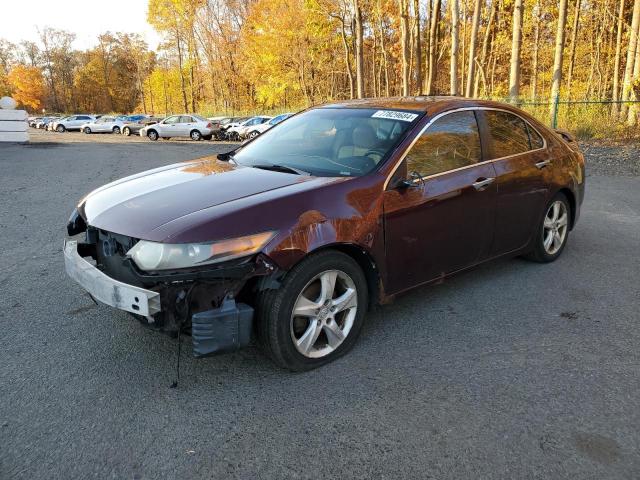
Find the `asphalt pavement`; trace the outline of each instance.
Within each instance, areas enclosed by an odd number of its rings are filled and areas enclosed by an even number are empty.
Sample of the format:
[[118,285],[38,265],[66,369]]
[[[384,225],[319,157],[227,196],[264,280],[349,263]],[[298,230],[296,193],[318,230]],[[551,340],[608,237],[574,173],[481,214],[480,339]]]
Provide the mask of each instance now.
[[[231,146],[212,142],[151,142],[107,136],[38,133],[30,145],[0,145],[0,477],[4,479],[321,478],[457,479],[464,478],[640,478],[640,177],[632,175],[589,175],[582,217],[559,261],[544,266],[519,259],[507,259],[488,264],[433,287],[420,288],[371,313],[354,350],[336,362],[310,373],[294,374],[278,369],[254,347],[231,354],[196,361],[183,349],[180,387],[169,389],[175,375],[176,340],[143,328],[127,314],[94,303],[64,274],[62,244],[67,218],[78,200],[90,190],[112,180],[158,166],[228,150]],[[617,155],[614,147],[603,155]]]

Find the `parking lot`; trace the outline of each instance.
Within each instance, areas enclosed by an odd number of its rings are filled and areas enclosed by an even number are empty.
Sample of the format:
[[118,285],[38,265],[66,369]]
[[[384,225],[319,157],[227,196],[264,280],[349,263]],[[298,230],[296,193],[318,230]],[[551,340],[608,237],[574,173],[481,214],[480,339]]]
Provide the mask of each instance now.
[[148,142],[145,138],[37,131],[28,145],[0,145],[0,326],[0,478],[266,478],[638,478],[640,474],[640,181],[639,146],[587,146],[587,167],[590,173],[582,216],[561,259],[547,266],[513,258],[488,264],[436,286],[418,289],[371,313],[355,350],[332,364],[302,375],[276,369],[255,346],[233,354],[195,361],[184,348],[179,389],[168,388],[174,379],[177,341],[144,328],[125,313],[96,304],[65,275],[61,250],[67,218],[78,200],[90,190],[115,179],[158,166],[229,150],[230,144],[189,140]]

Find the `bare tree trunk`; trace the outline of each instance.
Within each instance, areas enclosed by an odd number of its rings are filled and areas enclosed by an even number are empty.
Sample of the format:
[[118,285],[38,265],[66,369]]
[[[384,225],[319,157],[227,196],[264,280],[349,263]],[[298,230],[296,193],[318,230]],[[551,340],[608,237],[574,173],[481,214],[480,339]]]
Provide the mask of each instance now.
[[436,54],[437,48],[437,31],[440,13],[441,0],[434,0],[431,21],[429,37],[429,52],[428,67],[427,95],[433,95],[433,90],[437,74]]
[[465,96],[467,97],[471,97],[474,83],[476,57],[477,37],[481,8],[481,0],[475,0],[474,11],[472,21],[471,37],[470,39],[467,78]]
[[342,38],[345,56],[345,64],[348,78],[349,82],[350,94],[350,98],[354,99],[355,83],[352,68],[351,57],[347,40],[346,33],[346,25],[344,16],[340,15],[339,19],[341,23],[341,38]]
[[574,18],[573,25],[571,42],[569,63],[567,75],[567,89],[566,94],[567,98],[570,98],[571,85],[573,74],[575,59],[576,45],[578,33],[579,25],[579,20],[581,4],[581,0],[576,0],[575,4],[574,13]]
[[532,69],[530,86],[531,90],[530,97],[532,101],[535,101],[537,94],[537,82],[538,76],[537,72],[538,68],[539,44],[540,22],[540,5],[539,0],[535,4],[533,11],[534,33],[532,60]]
[[[624,24],[624,14],[625,0],[620,0],[618,16],[617,29],[616,45],[613,76],[612,100],[617,101],[620,99],[619,84],[620,66],[623,28]],[[619,103],[613,103],[613,113],[619,113]]]
[[182,47],[180,37],[180,33],[176,30],[176,42],[178,54],[178,62],[181,85],[181,91],[183,102],[184,109],[185,113],[189,113],[188,106],[183,68]]
[[379,15],[379,25],[381,44],[381,49],[382,53],[384,70],[385,86],[385,96],[389,98],[390,92],[390,85],[388,64],[387,53],[385,48],[384,37],[384,33],[382,13],[381,4],[381,0],[378,0],[377,6]]
[[509,94],[512,101],[516,101],[519,96],[520,76],[520,57],[522,38],[522,22],[523,0],[515,0],[513,13],[512,40],[509,86]]
[[[628,101],[631,87],[631,80],[634,69],[634,65],[636,50],[638,42],[638,36],[640,24],[640,0],[634,0],[634,5],[632,18],[632,22],[629,39],[623,84],[621,99],[623,101]],[[627,113],[627,106],[623,104],[621,106],[621,112],[624,118]]]
[[415,22],[414,28],[415,46],[416,49],[415,54],[416,89],[416,94],[421,94],[423,80],[422,77],[422,42],[421,27],[420,4],[419,0],[414,0],[413,4],[414,8]]
[[356,56],[356,73],[357,95],[358,98],[364,98],[364,66],[363,43],[363,34],[362,11],[360,5],[360,0],[353,0],[353,4],[355,20]]
[[[559,96],[562,77],[563,51],[565,42],[565,33],[567,9],[567,0],[560,0],[556,38],[555,49],[553,73],[553,78],[551,94],[551,120],[553,122],[557,114],[557,103],[556,101]],[[635,0],[639,2],[640,0]]]
[[[640,43],[636,42],[636,51],[631,85],[629,93],[629,100],[634,101],[638,101],[637,88],[638,90],[637,81],[640,77]],[[635,126],[638,120],[637,116],[638,108],[637,104],[635,102],[629,106],[627,118],[627,126]],[[638,25],[638,30],[636,30],[636,38],[640,33],[640,25]]]
[[458,66],[459,32],[459,0],[449,0],[451,8],[451,43],[450,66],[450,95],[458,95],[458,74],[457,70]]
[[[481,56],[480,63],[481,68],[485,69],[487,64],[489,45],[491,37],[492,28],[494,23],[495,17],[497,10],[497,6],[498,0],[493,0],[492,2],[491,9],[484,36]],[[477,97],[479,93],[479,78],[476,78],[474,88],[473,96]],[[486,74],[483,74],[483,78],[485,78],[485,95],[486,93]]]
[[401,34],[400,41],[401,39],[402,65],[402,96],[409,96],[410,84],[409,74],[410,69],[409,64],[410,47],[409,40],[409,25],[407,0],[398,0],[399,7]]

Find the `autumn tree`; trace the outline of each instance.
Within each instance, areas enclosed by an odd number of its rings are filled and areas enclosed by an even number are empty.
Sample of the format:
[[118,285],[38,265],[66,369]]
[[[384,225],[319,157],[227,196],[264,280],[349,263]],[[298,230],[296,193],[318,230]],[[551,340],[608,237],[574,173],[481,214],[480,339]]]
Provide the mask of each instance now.
[[40,69],[32,66],[17,65],[8,73],[8,82],[12,90],[12,97],[22,106],[33,111],[39,110],[42,106],[42,101],[45,94],[45,89],[43,77]]

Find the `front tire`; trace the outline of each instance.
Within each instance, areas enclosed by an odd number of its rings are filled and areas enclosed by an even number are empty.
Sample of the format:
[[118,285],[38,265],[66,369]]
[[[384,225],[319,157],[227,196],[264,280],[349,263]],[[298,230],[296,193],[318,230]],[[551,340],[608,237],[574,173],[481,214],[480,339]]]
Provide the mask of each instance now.
[[112,130],[113,133],[116,134],[120,134],[121,132],[120,127],[118,126],[114,126]]
[[65,132],[66,128],[62,125],[58,125],[56,128],[56,130],[58,133],[62,133]]
[[566,196],[562,193],[558,193],[549,203],[545,210],[545,214],[541,222],[536,231],[532,250],[525,258],[540,263],[548,263],[554,261],[560,256],[564,249],[568,240],[571,214],[571,207]]
[[147,133],[147,137],[152,141],[157,141],[159,136],[157,132],[154,130],[149,130]]
[[124,136],[129,136],[131,135],[131,131],[129,127],[125,127],[122,132]]
[[368,303],[368,291],[367,282],[363,272],[355,260],[343,253],[330,250],[308,256],[289,272],[278,289],[268,289],[261,293],[258,303],[257,335],[264,349],[277,365],[293,371],[305,371],[318,367],[334,360],[349,351],[355,343],[362,327]]
[[84,131],[85,134],[90,134],[92,133],[90,128],[89,127],[85,127],[83,131]]
[[200,141],[202,138],[202,134],[197,130],[192,130],[190,134],[190,138],[195,141]]

